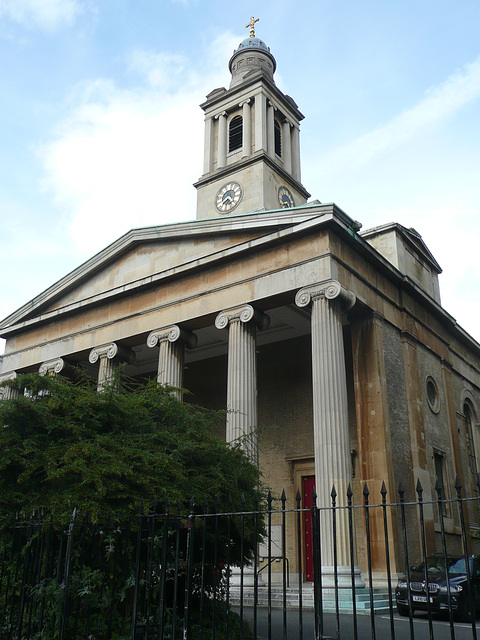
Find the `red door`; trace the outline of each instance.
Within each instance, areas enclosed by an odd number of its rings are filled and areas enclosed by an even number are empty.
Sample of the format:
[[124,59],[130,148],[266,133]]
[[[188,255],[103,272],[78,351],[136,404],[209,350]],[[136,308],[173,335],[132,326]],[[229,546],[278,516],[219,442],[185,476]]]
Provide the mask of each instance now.
[[304,537],[305,559],[305,571],[306,581],[313,581],[313,556],[312,533],[312,521],[311,517],[312,497],[312,491],[315,486],[315,476],[303,476],[303,507],[309,510],[304,512]]

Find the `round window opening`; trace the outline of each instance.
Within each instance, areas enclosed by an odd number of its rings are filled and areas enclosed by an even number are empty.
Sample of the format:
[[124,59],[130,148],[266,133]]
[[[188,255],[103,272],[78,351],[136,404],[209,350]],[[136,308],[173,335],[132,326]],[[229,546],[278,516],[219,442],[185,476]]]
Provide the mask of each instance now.
[[438,389],[437,385],[434,379],[429,376],[426,381],[426,394],[428,403],[430,408],[434,413],[438,413],[440,408],[440,401]]

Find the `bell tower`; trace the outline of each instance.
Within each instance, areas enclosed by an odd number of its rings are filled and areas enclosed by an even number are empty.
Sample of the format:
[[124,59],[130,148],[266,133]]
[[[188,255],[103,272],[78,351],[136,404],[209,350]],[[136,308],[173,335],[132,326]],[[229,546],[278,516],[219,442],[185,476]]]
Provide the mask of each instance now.
[[291,97],[282,93],[277,87],[273,78],[276,67],[275,59],[264,42],[255,36],[255,23],[259,20],[252,17],[248,26],[251,35],[239,44],[229,62],[229,69],[232,75],[229,89],[219,88],[210,92],[201,106],[205,114],[204,173],[194,185],[197,189],[197,219],[299,206],[305,203],[310,195],[301,183],[299,131],[300,122],[304,117]]

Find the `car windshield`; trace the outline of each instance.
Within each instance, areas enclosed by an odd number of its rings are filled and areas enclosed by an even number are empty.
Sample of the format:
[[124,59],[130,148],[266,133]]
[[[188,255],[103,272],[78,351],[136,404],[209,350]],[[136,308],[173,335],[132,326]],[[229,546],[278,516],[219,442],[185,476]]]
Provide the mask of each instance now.
[[[465,558],[451,557],[447,557],[448,574],[466,574]],[[428,557],[426,561],[428,573],[445,573],[445,560],[443,556]],[[418,572],[425,572],[425,563],[422,562],[417,568]],[[469,570],[472,571],[472,560],[470,557],[469,562]]]

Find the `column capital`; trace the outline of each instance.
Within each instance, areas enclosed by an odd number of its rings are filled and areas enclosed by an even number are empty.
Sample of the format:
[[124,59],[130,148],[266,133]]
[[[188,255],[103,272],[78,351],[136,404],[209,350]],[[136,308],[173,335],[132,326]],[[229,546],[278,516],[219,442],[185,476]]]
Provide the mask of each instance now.
[[242,106],[247,105],[251,104],[252,101],[251,98],[246,98],[248,99],[243,100],[239,103],[239,107],[244,107]]
[[124,362],[131,363],[135,360],[135,353],[129,349],[123,347],[114,342],[93,348],[89,355],[89,363],[94,364],[101,358],[112,360],[116,358]]
[[7,381],[13,380],[17,378],[17,372],[15,371],[10,371],[10,372],[2,374],[0,374],[0,384]]
[[225,117],[229,114],[226,113],[228,112],[224,110],[225,111],[223,111],[219,113],[214,116],[214,119],[220,119],[220,117]]
[[147,345],[150,347],[154,347],[164,341],[175,342],[178,340],[182,340],[188,348],[194,348],[198,341],[197,336],[192,332],[182,329],[177,325],[172,325],[154,330],[147,336]]
[[221,311],[215,319],[215,325],[217,329],[224,329],[233,321],[239,321],[245,323],[255,320],[258,329],[263,330],[268,328],[270,324],[270,319],[268,315],[255,309],[252,305],[247,304]]
[[47,361],[46,361],[41,364],[39,368],[39,374],[43,376],[48,375],[53,375],[58,374],[68,367],[68,364],[62,357]]
[[346,289],[336,280],[326,281],[327,282],[316,283],[303,288],[298,291],[295,297],[295,302],[298,307],[306,307],[314,300],[320,298],[325,298],[329,300],[337,299],[341,302],[344,309],[348,311],[353,308],[356,302],[356,297],[354,293]]

